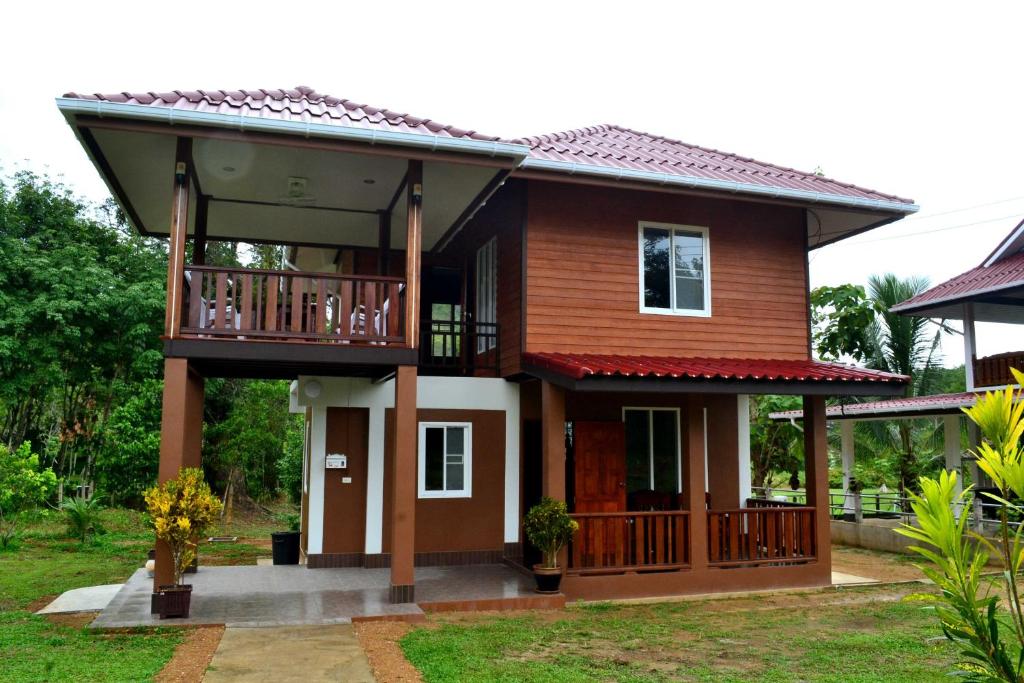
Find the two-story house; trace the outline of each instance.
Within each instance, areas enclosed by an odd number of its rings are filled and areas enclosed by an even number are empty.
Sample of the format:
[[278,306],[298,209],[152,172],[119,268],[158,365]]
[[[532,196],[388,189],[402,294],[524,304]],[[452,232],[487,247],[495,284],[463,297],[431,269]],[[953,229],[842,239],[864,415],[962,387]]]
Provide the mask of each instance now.
[[[161,480],[201,461],[203,381],[213,376],[293,379],[293,409],[307,416],[301,540],[308,567],[390,567],[392,601],[414,601],[416,565],[532,561],[520,528],[524,512],[543,495],[566,500],[581,528],[562,558],[568,597],[641,596],[830,584],[825,398],[831,395],[900,395],[906,378],[811,360],[809,330],[808,252],[915,212],[911,201],[797,171],[608,124],[531,138],[503,139],[300,89],[64,95],[58,105],[136,230],[169,239]],[[749,508],[749,395],[786,393],[805,397],[807,506]],[[287,245],[281,269],[220,268],[204,264],[205,246],[214,239]],[[167,582],[167,554],[158,546],[156,583]]]

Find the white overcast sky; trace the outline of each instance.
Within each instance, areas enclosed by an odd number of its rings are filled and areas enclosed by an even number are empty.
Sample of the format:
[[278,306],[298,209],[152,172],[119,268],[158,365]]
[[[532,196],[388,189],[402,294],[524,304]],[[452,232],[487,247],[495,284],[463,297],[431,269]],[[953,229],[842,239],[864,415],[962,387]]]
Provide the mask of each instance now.
[[[829,177],[914,199],[922,207],[919,216],[812,253],[811,284],[865,283],[870,274],[925,275],[935,284],[978,264],[1024,215],[1024,145],[1021,110],[1023,4],[906,2],[794,3],[533,3],[274,2],[58,3],[21,1],[6,3],[0,56],[0,165],[7,174],[24,166],[58,175],[80,192],[99,201],[107,191],[53,104],[53,98],[69,90],[84,92],[310,86],[327,93],[509,138],[611,122],[804,170],[821,167]],[[980,355],[1023,348],[1019,327],[979,326]],[[962,344],[957,337],[944,344],[946,365],[962,363]]]

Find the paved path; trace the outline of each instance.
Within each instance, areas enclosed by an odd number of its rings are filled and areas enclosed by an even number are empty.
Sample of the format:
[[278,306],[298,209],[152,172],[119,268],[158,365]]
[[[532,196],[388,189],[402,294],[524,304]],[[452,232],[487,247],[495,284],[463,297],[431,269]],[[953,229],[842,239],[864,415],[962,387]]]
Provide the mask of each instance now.
[[65,592],[45,607],[39,610],[37,614],[69,613],[104,610],[121,589],[124,584],[109,584],[73,589]]
[[325,681],[342,681],[346,683],[373,683],[374,679],[368,661],[350,624],[338,625],[266,627],[262,628],[228,627],[225,631],[204,678],[204,683],[224,683],[244,681],[283,683],[295,682],[314,683]]

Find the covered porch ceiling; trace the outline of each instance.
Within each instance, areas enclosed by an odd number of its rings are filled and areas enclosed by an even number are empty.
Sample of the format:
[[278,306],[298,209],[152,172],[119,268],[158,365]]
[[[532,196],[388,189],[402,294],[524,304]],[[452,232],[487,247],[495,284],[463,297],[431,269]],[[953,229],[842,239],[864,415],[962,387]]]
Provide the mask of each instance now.
[[[379,155],[369,148],[363,153],[212,137],[190,138],[194,172],[188,226],[189,235],[194,234],[200,194],[207,201],[206,233],[209,240],[261,242],[318,247],[377,247],[381,213],[390,215],[390,244],[403,247],[406,234],[406,204],[403,192],[408,160],[396,155]],[[93,127],[81,131],[87,145],[100,164],[134,227],[145,235],[166,236],[171,214],[172,184],[178,135],[170,127],[165,133]],[[423,248],[430,251],[502,172],[501,167],[427,159],[423,165]]]

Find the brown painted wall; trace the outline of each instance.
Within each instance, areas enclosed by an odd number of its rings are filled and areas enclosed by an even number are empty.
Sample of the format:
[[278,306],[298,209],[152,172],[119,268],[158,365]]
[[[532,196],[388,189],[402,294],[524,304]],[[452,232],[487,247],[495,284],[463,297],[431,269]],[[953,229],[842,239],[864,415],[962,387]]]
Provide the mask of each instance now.
[[[526,333],[526,351],[545,351],[803,359],[808,358],[807,294],[805,276],[805,226],[801,209],[660,193],[610,189],[535,181],[528,182]],[[712,317],[705,318],[639,313],[639,266],[638,223],[641,219],[710,228]]]
[[[433,410],[417,410],[417,421],[472,422],[472,497],[453,499],[417,499],[415,511],[416,528],[415,553],[480,550],[504,550],[504,473],[505,413],[501,411]],[[391,467],[394,433],[394,412],[390,408],[386,412],[383,536],[383,552],[390,552],[392,471]],[[414,471],[407,474],[415,479]]]
[[[520,372],[522,316],[522,243],[525,185],[522,181],[508,181],[487,202],[445,250],[444,254],[462,262],[469,276],[469,288],[475,287],[474,267],[477,250],[493,237],[497,236],[498,262],[497,314],[499,327],[499,350],[501,354],[501,375],[506,376]],[[475,310],[470,304],[470,312]]]
[[[340,453],[348,456],[348,469],[325,470],[324,486],[323,553],[344,553],[363,552],[365,545],[365,520],[368,459],[368,408],[327,408],[326,453]],[[342,479],[351,476],[351,483],[345,484]]]

